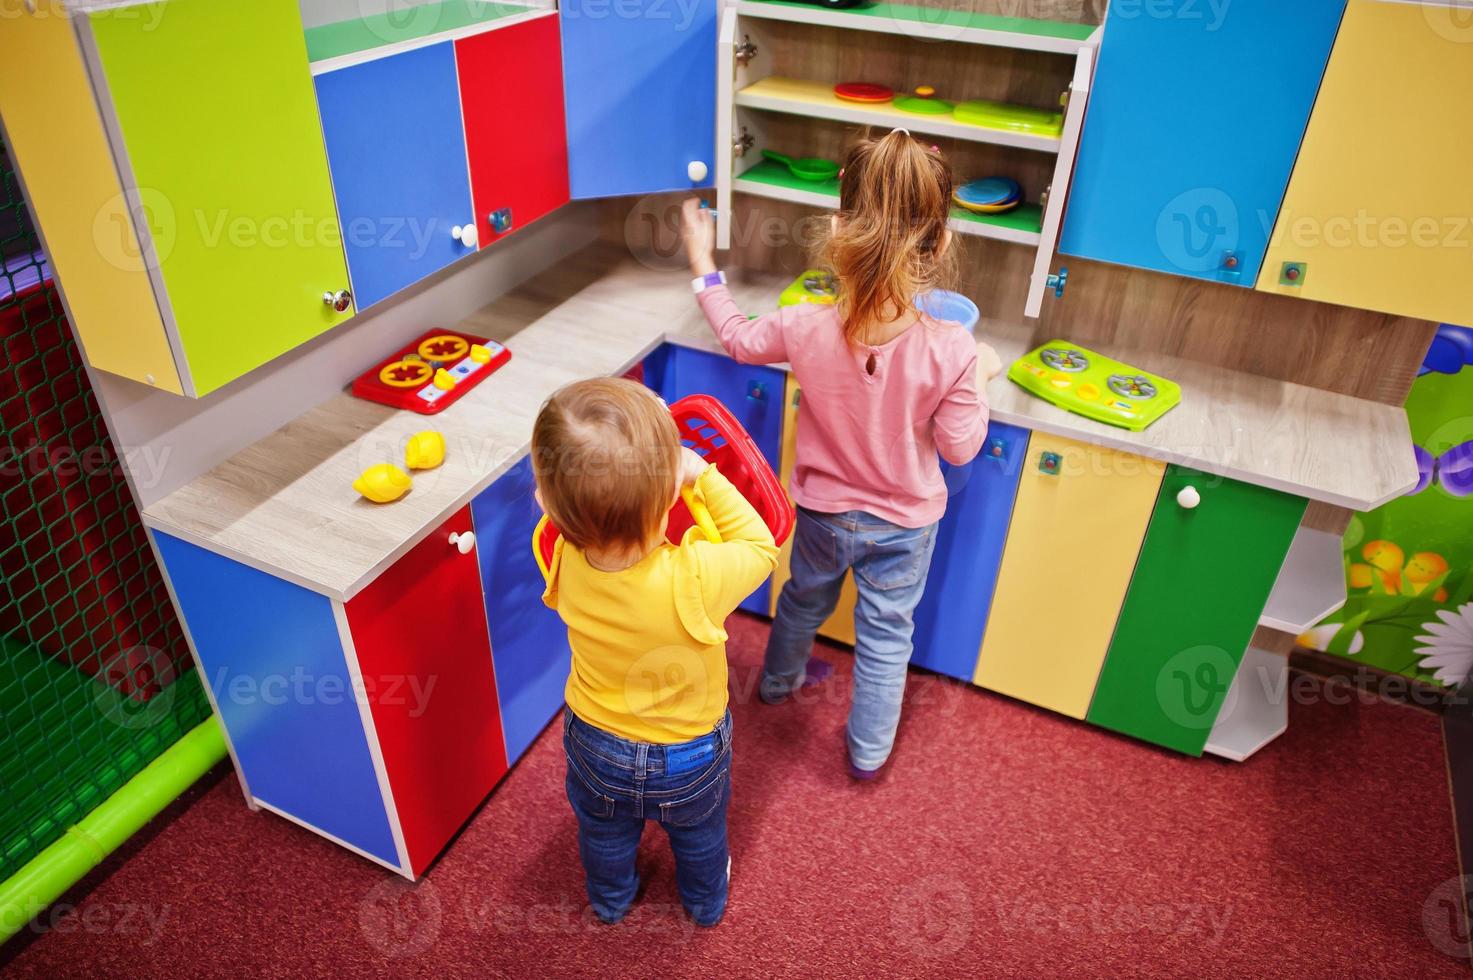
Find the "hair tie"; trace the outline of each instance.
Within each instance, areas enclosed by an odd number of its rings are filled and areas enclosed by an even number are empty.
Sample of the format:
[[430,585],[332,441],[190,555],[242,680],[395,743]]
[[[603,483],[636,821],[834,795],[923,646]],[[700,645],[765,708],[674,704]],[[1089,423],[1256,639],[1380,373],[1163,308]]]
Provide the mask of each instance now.
[[891,135],[898,133],[903,133],[907,136],[911,136],[911,135],[908,129],[902,127],[898,127],[892,130]]

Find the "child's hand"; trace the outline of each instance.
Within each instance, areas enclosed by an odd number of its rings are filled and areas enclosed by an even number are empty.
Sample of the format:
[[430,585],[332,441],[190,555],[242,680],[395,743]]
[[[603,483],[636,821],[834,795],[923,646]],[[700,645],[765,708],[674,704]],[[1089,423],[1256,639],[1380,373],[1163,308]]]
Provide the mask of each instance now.
[[679,484],[681,488],[694,484],[710,464],[700,455],[688,447],[682,447],[679,472]]
[[978,359],[978,374],[983,384],[1002,374],[1003,366],[995,350],[989,344],[983,343],[978,345],[977,351]]
[[699,199],[689,198],[682,205],[682,233],[683,243],[692,272],[697,277],[704,276],[716,271],[713,254],[715,246],[715,223],[712,215],[700,206]]

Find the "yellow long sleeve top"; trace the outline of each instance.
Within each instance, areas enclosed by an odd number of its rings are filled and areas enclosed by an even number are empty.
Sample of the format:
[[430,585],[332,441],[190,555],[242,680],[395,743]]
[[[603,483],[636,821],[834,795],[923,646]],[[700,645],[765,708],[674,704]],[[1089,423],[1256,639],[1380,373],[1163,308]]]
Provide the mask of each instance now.
[[778,551],[771,533],[749,502],[712,465],[695,481],[694,492],[703,500],[720,533],[721,544],[710,543],[693,527],[678,546],[664,543],[633,566],[613,573],[592,567],[582,550],[559,539],[548,569],[544,603],[557,611],[568,628],[572,656],[566,701],[576,716],[595,727],[633,741],[670,745],[709,734],[725,714],[728,697],[725,618],[775,569]]

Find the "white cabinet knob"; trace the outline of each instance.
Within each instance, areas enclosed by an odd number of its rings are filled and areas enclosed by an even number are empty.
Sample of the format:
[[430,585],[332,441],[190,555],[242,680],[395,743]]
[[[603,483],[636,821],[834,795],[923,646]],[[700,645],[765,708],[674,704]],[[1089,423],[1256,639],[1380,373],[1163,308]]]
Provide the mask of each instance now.
[[707,178],[709,171],[707,164],[702,161],[697,160],[689,162],[687,171],[690,182],[699,184]]
[[473,532],[469,531],[465,532],[452,532],[449,536],[449,543],[456,548],[462,555],[470,553],[475,547],[476,540]]
[[468,248],[472,248],[476,247],[478,240],[478,231],[476,225],[472,224],[461,226],[455,226],[452,230],[452,237],[459,241]]
[[1195,509],[1201,501],[1200,492],[1194,487],[1189,485],[1182,488],[1178,493],[1176,497],[1178,505],[1184,509]]

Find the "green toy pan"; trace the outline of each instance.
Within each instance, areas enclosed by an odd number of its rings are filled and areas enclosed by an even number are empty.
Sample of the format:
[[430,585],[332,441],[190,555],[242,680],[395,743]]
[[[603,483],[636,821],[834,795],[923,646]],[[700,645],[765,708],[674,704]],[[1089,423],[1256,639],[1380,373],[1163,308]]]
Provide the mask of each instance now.
[[820,182],[829,180],[838,175],[840,168],[836,162],[820,158],[794,158],[769,150],[763,150],[764,158],[785,165],[794,176],[802,180]]

